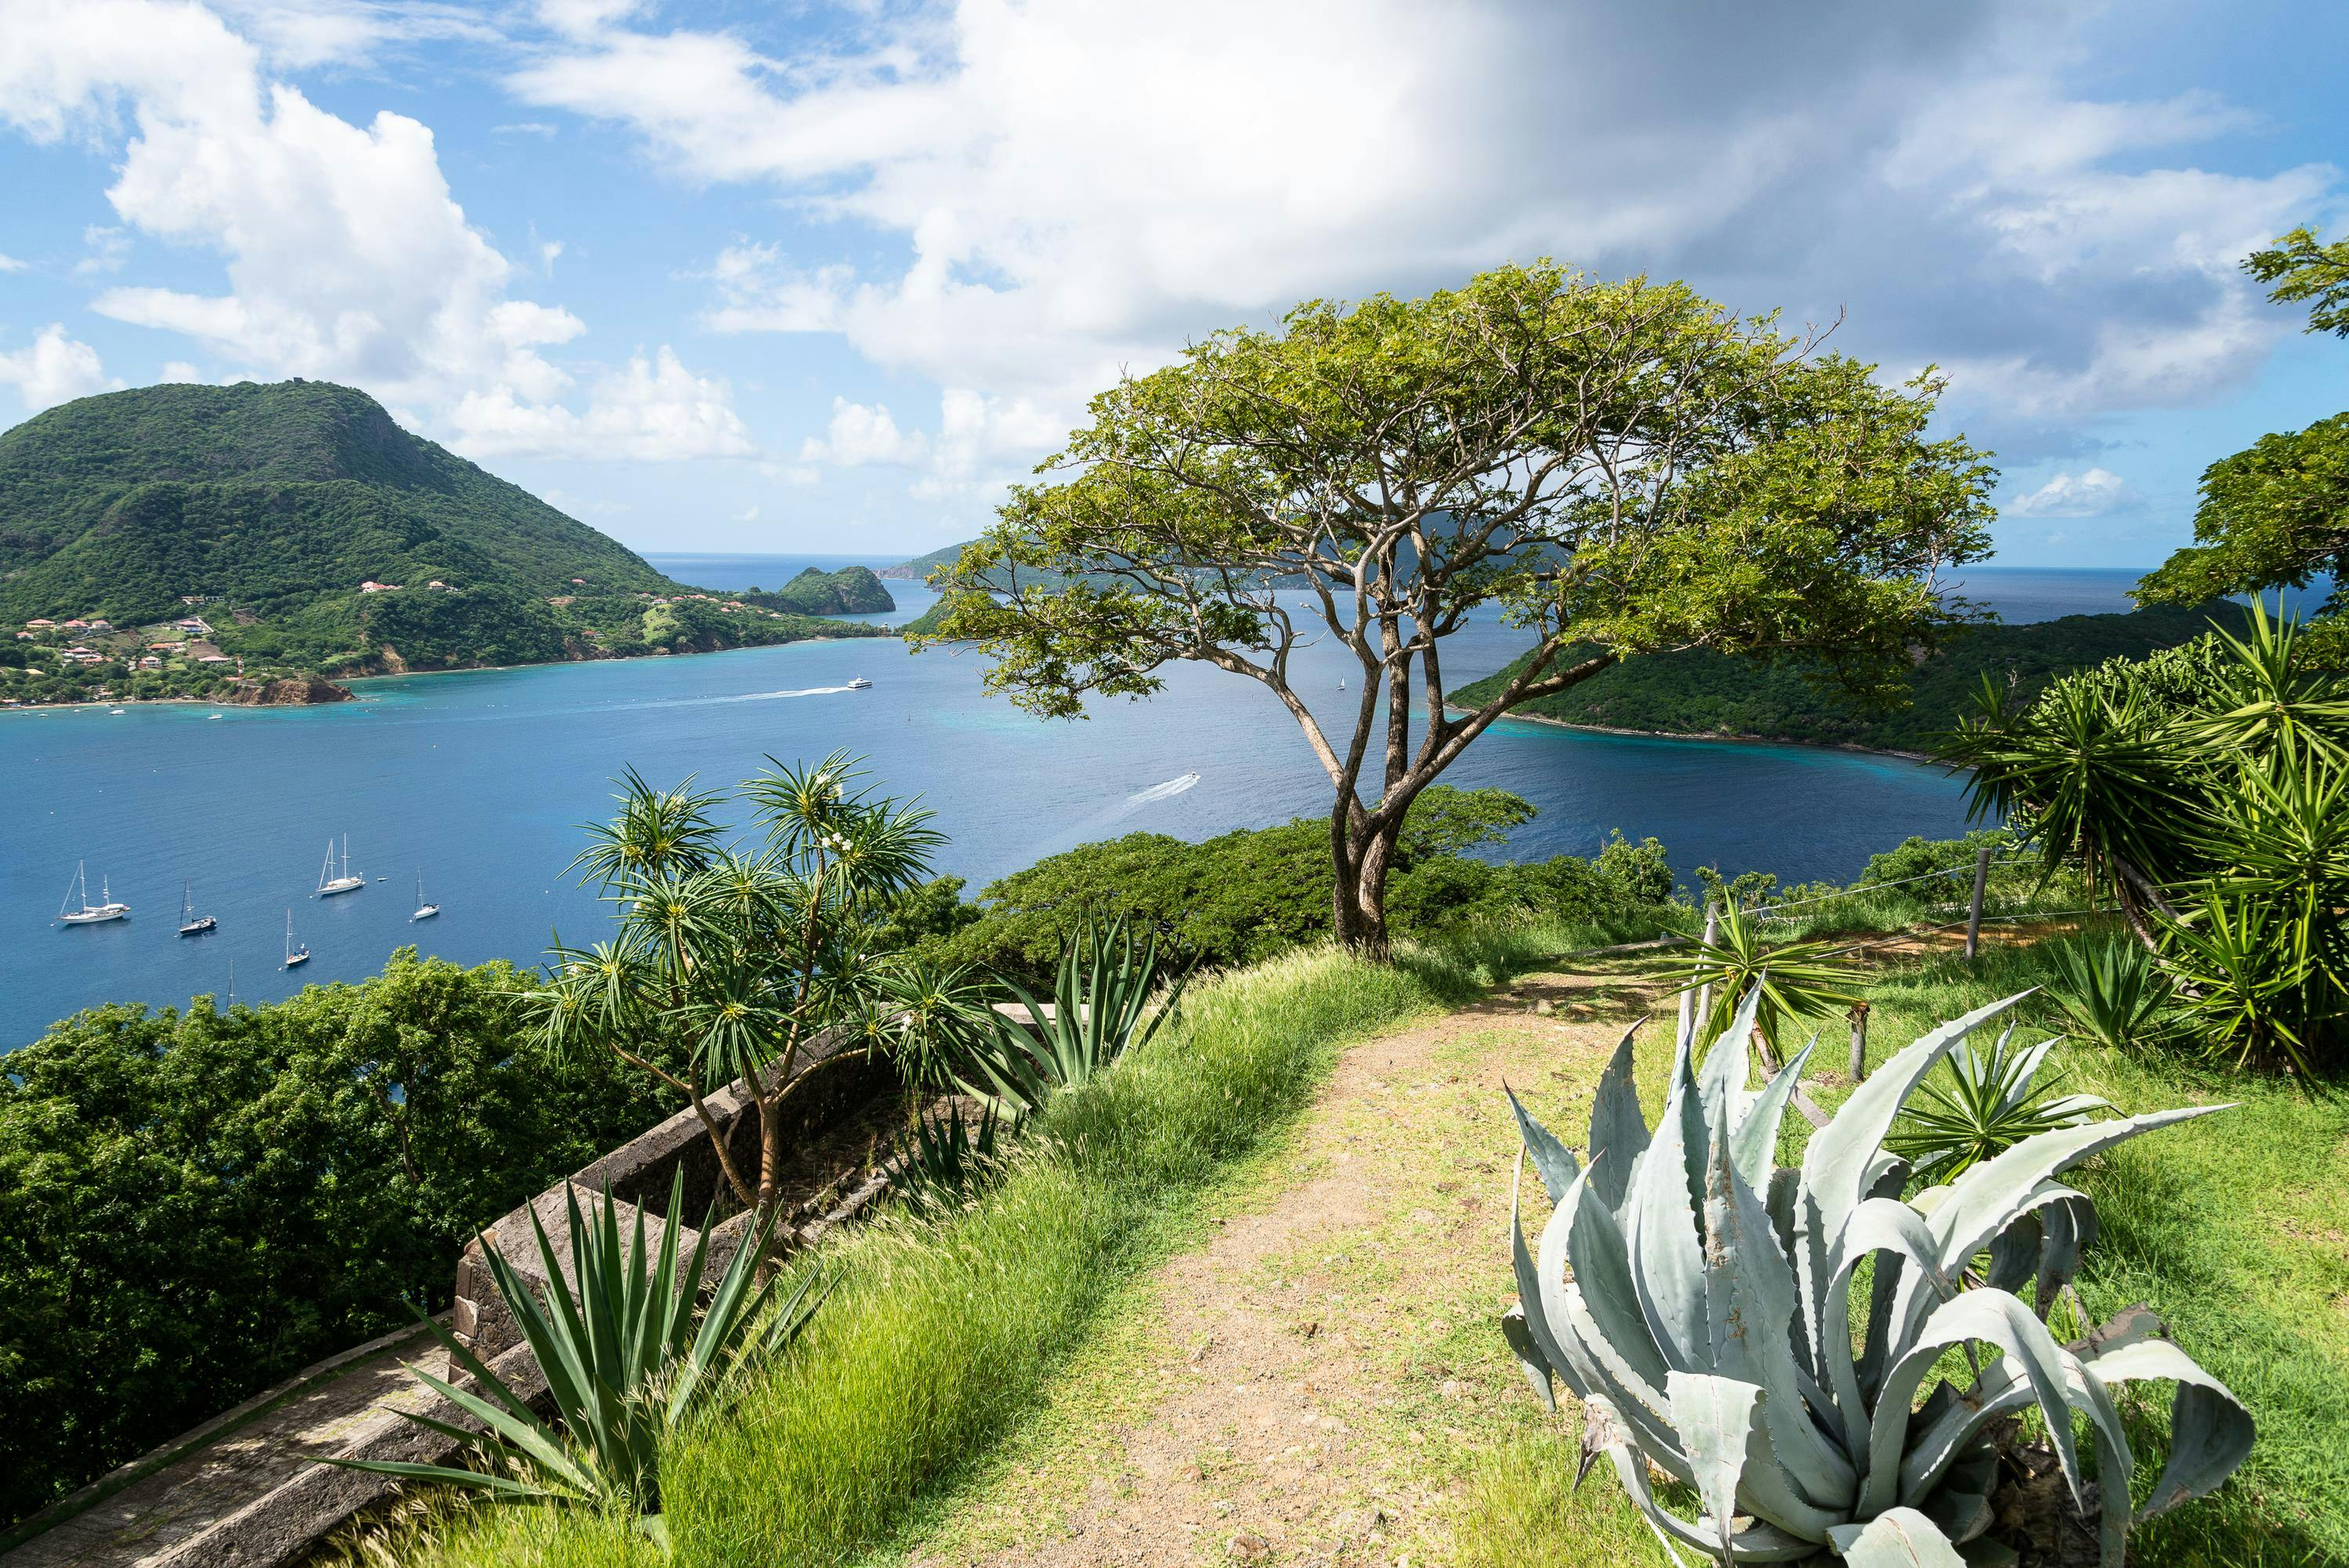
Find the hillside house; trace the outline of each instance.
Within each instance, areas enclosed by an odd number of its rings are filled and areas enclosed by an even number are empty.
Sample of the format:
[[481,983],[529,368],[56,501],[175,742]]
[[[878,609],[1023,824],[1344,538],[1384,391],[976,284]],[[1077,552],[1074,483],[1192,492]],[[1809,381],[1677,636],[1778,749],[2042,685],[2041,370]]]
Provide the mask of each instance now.
[[142,657],[139,662],[139,667],[147,670],[159,670],[161,666],[161,660],[156,655],[150,654]]
[[372,580],[366,580],[359,586],[360,593],[369,594],[388,592],[398,591],[402,585],[381,583]]
[[174,628],[183,633],[198,635],[209,635],[212,630],[206,622],[198,617],[189,616],[173,623]]
[[35,631],[57,629],[57,623],[52,620],[45,618],[36,618],[25,623],[26,629]]
[[77,631],[87,630],[89,623],[78,618],[64,621],[61,629]]

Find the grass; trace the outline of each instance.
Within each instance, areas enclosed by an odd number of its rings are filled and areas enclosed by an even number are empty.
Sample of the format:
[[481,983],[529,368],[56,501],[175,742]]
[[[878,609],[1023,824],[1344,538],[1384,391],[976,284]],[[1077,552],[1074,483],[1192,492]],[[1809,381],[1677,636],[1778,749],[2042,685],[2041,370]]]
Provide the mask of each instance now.
[[[1465,999],[1517,969],[1588,939],[1584,932],[1538,928],[1465,933],[1379,969],[1318,947],[1194,985],[1178,1024],[1103,1078],[1052,1105],[1012,1173],[976,1204],[937,1223],[887,1220],[853,1233],[821,1260],[842,1282],[790,1363],[752,1382],[729,1413],[681,1433],[663,1454],[664,1500],[678,1563],[847,1563],[890,1542],[919,1502],[969,1470],[1038,1403],[1050,1377],[1083,1344],[1107,1300],[1174,1247],[1216,1181],[1297,1116],[1345,1041]],[[430,1564],[600,1564],[657,1560],[617,1522],[587,1515],[509,1507],[474,1511],[415,1543],[404,1560]]]

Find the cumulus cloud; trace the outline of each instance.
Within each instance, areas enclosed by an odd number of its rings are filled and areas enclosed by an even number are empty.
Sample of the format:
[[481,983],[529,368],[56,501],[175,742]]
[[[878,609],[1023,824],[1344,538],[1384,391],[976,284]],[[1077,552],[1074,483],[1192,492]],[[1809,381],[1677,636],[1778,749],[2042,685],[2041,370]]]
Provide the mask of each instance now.
[[158,378],[159,382],[166,384],[181,383],[195,383],[202,380],[202,377],[198,367],[192,363],[180,360],[171,360],[163,366]]
[[26,270],[28,263],[21,260],[5,253],[0,253],[0,274],[17,273]]
[[2023,517],[2071,518],[2095,517],[2141,507],[2145,498],[2123,478],[2100,467],[2092,467],[2080,473],[2060,472],[2044,483],[2002,505],[2002,511]]
[[[1964,407],[2015,429],[2076,428],[2110,411],[2205,398],[2242,385],[2282,328],[2232,266],[2333,188],[2331,168],[2213,174],[2188,156],[2249,124],[2241,110],[2207,96],[2100,102],[2068,89],[2061,73],[2098,18],[2026,6],[1896,7],[1847,0],[1785,14],[1614,5],[1597,0],[1479,0],[1434,11],[1408,0],[1148,0],[1106,8],[1081,0],[969,0],[864,23],[783,59],[728,31],[644,29],[586,0],[564,9],[559,38],[510,78],[518,97],[631,127],[653,156],[692,181],[757,181],[838,231],[835,252],[792,253],[755,236],[727,248],[710,268],[715,330],[837,333],[879,365],[1068,414],[1122,369],[1164,363],[1192,335],[1314,295],[1428,288],[1498,260],[1551,254],[1606,271],[1688,274],[1740,310],[1783,305],[1796,321],[1851,313],[1840,344],[1904,370],[1932,360],[1952,367]],[[1571,62],[1556,69],[1495,69],[1503,61]]]
[[929,440],[921,431],[902,431],[886,406],[859,404],[835,397],[827,432],[823,438],[810,437],[803,442],[800,455],[801,463],[826,462],[845,468],[876,465],[914,466],[923,462],[929,453]]
[[36,413],[63,402],[122,387],[122,381],[106,377],[100,356],[94,348],[68,336],[61,324],[52,324],[41,329],[28,346],[10,352],[0,352],[0,383],[15,386],[27,413]]
[[[91,231],[92,265],[115,272],[127,258],[128,230],[221,255],[227,292],[202,293],[126,281],[103,290],[92,307],[115,320],[189,336],[222,361],[264,374],[357,383],[478,454],[568,453],[591,430],[604,451],[647,457],[738,454],[751,447],[720,383],[694,377],[667,349],[597,378],[584,413],[562,402],[580,377],[544,352],[580,337],[586,325],[565,308],[512,296],[520,272],[468,219],[445,179],[429,128],[388,109],[362,126],[344,120],[268,73],[265,48],[201,5],[145,0],[0,0],[0,27],[11,44],[0,56],[0,122],[44,143],[73,136],[122,150],[109,198],[122,227]],[[342,4],[315,13],[343,29],[340,49],[440,24],[431,8]],[[238,7],[247,25],[264,34],[281,12],[259,4]],[[309,59],[331,45],[322,31],[303,49],[274,44]]]
[[505,386],[465,395],[449,413],[458,449],[479,457],[525,456],[670,461],[692,459],[750,457],[758,451],[722,381],[694,376],[667,345],[651,356],[634,356],[624,368],[598,379],[584,414],[560,404],[523,402]]

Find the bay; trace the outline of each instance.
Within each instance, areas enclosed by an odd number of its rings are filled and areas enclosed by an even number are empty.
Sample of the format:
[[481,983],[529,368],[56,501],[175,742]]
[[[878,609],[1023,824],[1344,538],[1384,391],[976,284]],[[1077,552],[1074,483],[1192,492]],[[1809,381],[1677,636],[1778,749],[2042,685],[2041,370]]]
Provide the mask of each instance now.
[[[364,978],[405,943],[461,962],[537,962],[554,931],[577,941],[600,935],[603,910],[562,872],[581,843],[578,824],[606,813],[612,777],[632,765],[657,783],[730,784],[766,765],[844,750],[865,757],[876,785],[924,799],[950,841],[939,868],[978,884],[1077,843],[1146,829],[1191,840],[1325,810],[1328,786],[1288,715],[1255,684],[1205,668],[1176,668],[1156,699],[1101,704],[1086,722],[1045,724],[980,691],[978,657],[938,651],[912,655],[893,640],[833,640],[719,654],[364,681],[361,702],[285,710],[140,704],[119,717],[96,707],[0,715],[0,776],[9,786],[0,840],[0,1048],[22,1043],[67,1013],[110,1000],[176,1006],[206,992],[253,1003],[279,998],[309,983]],[[1869,855],[1912,833],[1945,837],[1964,828],[1959,786],[1938,769],[1888,758],[1807,748],[1615,738],[1506,720],[1472,747],[1449,780],[1517,790],[1540,812],[1506,847],[1512,858],[1593,853],[1609,830],[1663,840],[1677,868],[1771,869],[1790,879],[1852,876]],[[650,557],[671,575],[711,588],[776,587],[802,567],[888,561],[838,556]],[[1522,636],[1487,619],[1446,640],[1447,686],[1498,669],[1522,647]],[[122,923],[63,929],[48,923],[78,860],[134,912]],[[324,900],[311,896],[327,840],[347,832],[365,891]],[[1299,659],[1299,687],[1333,696],[1349,664],[1337,648],[1315,647]],[[202,938],[175,936],[182,880],[221,928]],[[909,620],[932,601],[920,584],[889,583],[900,608],[874,621]],[[315,957],[293,972],[279,968],[286,912]],[[440,916],[411,923],[419,875]]]

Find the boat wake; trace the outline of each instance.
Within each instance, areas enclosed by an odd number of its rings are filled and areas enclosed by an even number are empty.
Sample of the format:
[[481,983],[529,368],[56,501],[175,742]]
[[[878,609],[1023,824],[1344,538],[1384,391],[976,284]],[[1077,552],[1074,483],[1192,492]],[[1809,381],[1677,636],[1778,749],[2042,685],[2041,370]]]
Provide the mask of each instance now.
[[1142,790],[1129,797],[1126,805],[1140,806],[1168,799],[1187,791],[1199,782],[1201,775],[1195,771]]
[[816,687],[709,696],[633,706],[669,707],[714,705],[764,701],[845,693],[854,688],[844,685]]

